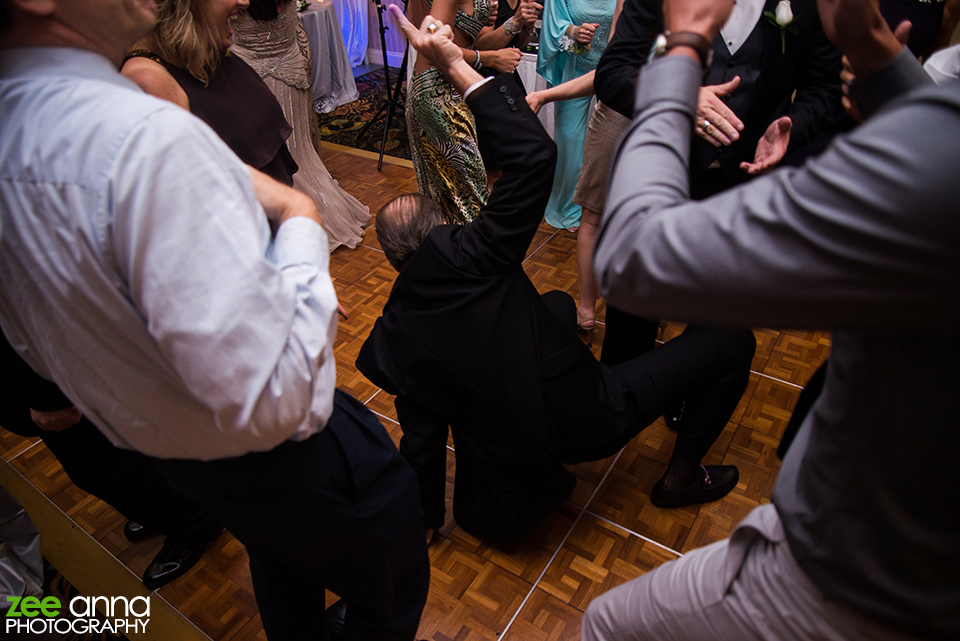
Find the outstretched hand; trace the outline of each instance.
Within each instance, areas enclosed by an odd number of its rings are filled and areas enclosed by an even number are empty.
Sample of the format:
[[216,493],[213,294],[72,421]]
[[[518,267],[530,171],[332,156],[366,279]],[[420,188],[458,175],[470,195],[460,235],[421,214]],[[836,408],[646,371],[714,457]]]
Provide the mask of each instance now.
[[790,134],[792,127],[792,121],[789,116],[784,116],[771,123],[764,135],[758,143],[753,163],[742,162],[740,168],[751,176],[764,173],[776,167],[785,155],[790,141]]
[[740,77],[738,76],[725,83],[701,87],[699,91],[697,120],[695,128],[695,133],[717,147],[729,145],[739,138],[739,132],[743,130],[744,126],[742,122],[736,115],[720,98],[731,93],[740,85]]

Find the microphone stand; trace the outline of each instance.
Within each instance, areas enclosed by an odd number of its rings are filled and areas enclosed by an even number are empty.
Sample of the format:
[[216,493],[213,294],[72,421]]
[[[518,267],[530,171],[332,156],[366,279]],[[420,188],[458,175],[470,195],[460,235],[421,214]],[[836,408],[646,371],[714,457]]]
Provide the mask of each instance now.
[[[376,113],[357,134],[357,142],[364,136],[371,126],[386,112],[382,138],[380,148],[378,167],[378,171],[382,170],[384,153],[390,126],[396,109],[400,104],[400,94],[406,74],[409,47],[405,48],[404,54],[395,87],[391,87],[390,73],[388,64],[385,34],[389,27],[384,25],[383,16],[386,7],[381,0],[374,0],[377,10],[384,74],[385,78],[386,100]],[[404,0],[404,10],[406,10],[406,0]]]

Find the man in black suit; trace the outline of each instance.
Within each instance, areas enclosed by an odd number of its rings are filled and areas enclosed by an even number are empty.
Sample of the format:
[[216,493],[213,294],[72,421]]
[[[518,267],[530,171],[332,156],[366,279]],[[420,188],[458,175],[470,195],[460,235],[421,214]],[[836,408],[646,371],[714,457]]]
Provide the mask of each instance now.
[[[843,115],[840,84],[841,53],[824,35],[815,0],[791,0],[791,17],[781,7],[780,18],[791,18],[782,29],[769,14],[777,15],[779,0],[740,0],[730,21],[712,42],[713,60],[705,75],[698,102],[698,115],[691,150],[691,195],[697,199],[707,197],[775,167],[789,153],[809,143],[823,127]],[[659,33],[663,32],[662,0],[625,0],[614,36],[597,66],[594,86],[599,101],[632,119],[637,77]]]
[[686,399],[687,409],[669,468],[650,494],[655,505],[670,507],[718,499],[735,487],[739,474],[734,466],[700,467],[700,462],[725,425],[745,388],[755,344],[752,332],[693,328],[661,347],[611,368],[600,364],[576,335],[575,305],[570,295],[554,291],[541,296],[522,269],[522,262],[543,215],[554,173],[556,147],[527,105],[513,77],[502,75],[485,82],[442,37],[449,30],[428,18],[419,32],[404,20],[405,33],[460,90],[475,115],[485,163],[503,171],[479,217],[466,226],[444,225],[441,213],[431,200],[410,193],[388,203],[377,216],[377,234],[388,260],[400,272],[387,304],[357,358],[357,366],[370,380],[396,396],[396,408],[404,435],[399,448],[418,474],[426,528],[443,525],[447,425],[452,428],[458,461],[453,511],[460,527],[480,536],[502,540],[525,536],[569,494],[576,482],[562,465],[611,456],[673,403]]

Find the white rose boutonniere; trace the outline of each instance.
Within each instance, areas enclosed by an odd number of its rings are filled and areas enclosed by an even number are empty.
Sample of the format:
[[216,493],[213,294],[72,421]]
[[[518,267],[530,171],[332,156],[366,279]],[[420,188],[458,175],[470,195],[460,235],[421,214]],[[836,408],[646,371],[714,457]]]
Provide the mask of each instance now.
[[780,29],[782,53],[785,53],[786,34],[799,35],[799,29],[794,25],[795,17],[792,11],[790,0],[781,0],[776,7],[775,12],[764,12],[764,14],[772,24]]

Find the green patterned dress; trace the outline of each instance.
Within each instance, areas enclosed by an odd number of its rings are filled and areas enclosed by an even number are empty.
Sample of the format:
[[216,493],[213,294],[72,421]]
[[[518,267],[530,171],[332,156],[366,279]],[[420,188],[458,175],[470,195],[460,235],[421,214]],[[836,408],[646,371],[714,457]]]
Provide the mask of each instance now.
[[[437,202],[449,222],[463,224],[470,222],[486,202],[489,195],[485,168],[479,152],[474,116],[459,93],[448,83],[437,69],[430,68],[414,76],[410,84],[406,107],[406,114],[412,158],[420,192]],[[456,25],[474,40],[487,21],[491,9],[490,0],[474,0],[473,16],[457,11]]]

